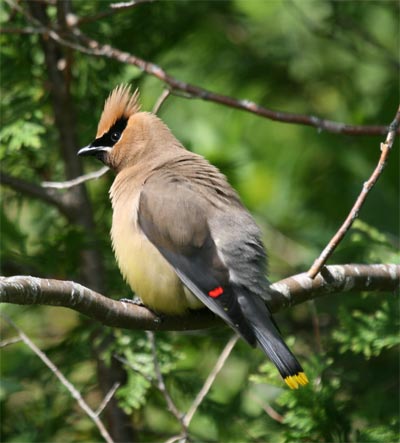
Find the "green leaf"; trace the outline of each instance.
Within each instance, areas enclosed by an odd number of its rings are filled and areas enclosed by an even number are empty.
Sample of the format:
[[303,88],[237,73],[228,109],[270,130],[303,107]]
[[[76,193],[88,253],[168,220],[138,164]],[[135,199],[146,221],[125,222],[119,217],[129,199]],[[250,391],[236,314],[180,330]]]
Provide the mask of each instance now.
[[391,298],[382,302],[381,307],[373,313],[369,314],[360,310],[355,310],[348,312],[343,306],[339,310],[339,324],[337,328],[333,333],[333,337],[340,345],[340,352],[344,352],[351,351],[357,354],[362,354],[367,358],[373,356],[377,356],[384,350],[400,344],[399,327],[399,306],[396,299]]
[[37,150],[43,147],[41,136],[46,132],[46,129],[40,124],[31,121],[23,120],[18,120],[0,129],[0,158],[4,158],[7,153],[15,153],[25,147],[31,150]]

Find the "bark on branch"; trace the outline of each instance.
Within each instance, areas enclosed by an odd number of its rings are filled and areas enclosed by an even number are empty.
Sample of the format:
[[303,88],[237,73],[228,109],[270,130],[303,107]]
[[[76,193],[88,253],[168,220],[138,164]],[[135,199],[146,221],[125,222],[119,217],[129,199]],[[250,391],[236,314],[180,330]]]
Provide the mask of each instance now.
[[[219,319],[207,310],[191,312],[186,315],[177,317],[159,317],[151,311],[144,307],[110,299],[75,282],[39,278],[28,276],[14,276],[12,277],[0,277],[0,302],[27,305],[32,305],[36,304],[67,307],[77,311],[107,326],[140,330],[187,330],[202,329],[218,324]],[[400,265],[392,264],[381,264],[367,265],[350,264],[326,266],[315,279],[311,279],[305,272],[285,279],[271,285],[272,293],[268,304],[273,313],[287,307],[327,294],[354,291],[395,291],[399,289],[400,283]]]

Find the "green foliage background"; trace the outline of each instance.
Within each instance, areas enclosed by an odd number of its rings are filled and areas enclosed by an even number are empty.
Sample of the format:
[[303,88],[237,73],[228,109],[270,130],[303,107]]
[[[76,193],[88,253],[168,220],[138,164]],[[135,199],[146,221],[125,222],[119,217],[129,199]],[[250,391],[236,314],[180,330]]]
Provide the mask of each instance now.
[[[83,31],[98,40],[157,63],[179,79],[232,97],[249,99],[273,109],[308,114],[352,124],[389,124],[398,105],[399,3],[390,1],[271,1],[233,0],[220,2],[176,1],[148,3],[82,26]],[[193,441],[254,442],[390,442],[399,440],[398,300],[391,294],[359,294],[333,295],[295,307],[276,316],[281,328],[312,381],[309,387],[295,392],[287,390],[263,354],[239,342],[194,419],[190,430]],[[346,136],[317,131],[313,128],[279,123],[212,103],[171,96],[163,106],[160,115],[186,147],[205,156],[226,174],[265,232],[265,243],[270,254],[269,275],[272,281],[306,270],[342,221],[378,159],[381,136]],[[94,409],[101,399],[96,372],[96,358],[109,364],[115,352],[137,369],[128,368],[126,384],[116,393],[121,406],[130,415],[138,441],[163,441],[180,430],[177,422],[168,411],[164,399],[148,380],[154,378],[150,349],[145,333],[105,329],[64,308],[6,306],[2,308],[23,328],[85,396]],[[65,180],[43,52],[38,35],[5,32],[1,36],[1,168],[8,173],[32,182]],[[73,442],[101,441],[96,429],[43,364],[21,343],[3,349],[1,363],[2,442]],[[2,275],[26,274],[80,281],[80,253],[86,240],[80,228],[67,222],[56,208],[3,186],[1,213],[1,255]],[[383,175],[369,197],[358,221],[332,258],[330,263],[398,263],[399,227],[399,151],[397,143]],[[77,131],[82,147],[93,139],[105,97],[115,85],[124,81],[140,88],[143,109],[150,111],[165,85],[132,66],[73,52],[71,91],[76,109]],[[157,334],[159,358],[171,395],[183,412],[188,408],[231,334],[228,329],[220,328],[201,332]],[[115,298],[131,296],[115,265],[108,234],[111,215],[107,192],[114,177],[110,175],[87,184],[94,210],[95,232],[106,270],[106,295]],[[26,20],[1,2],[0,21],[4,27],[26,28]],[[93,15],[107,8],[110,2],[71,2],[76,16]],[[268,404],[283,417],[283,422],[274,421],[262,408]],[[113,341],[94,356],[95,344],[112,335]],[[100,167],[94,161],[84,160],[87,171]],[[3,338],[16,334],[3,323]],[[315,335],[314,320],[319,319],[320,339]],[[55,6],[48,6],[49,16],[55,18]]]

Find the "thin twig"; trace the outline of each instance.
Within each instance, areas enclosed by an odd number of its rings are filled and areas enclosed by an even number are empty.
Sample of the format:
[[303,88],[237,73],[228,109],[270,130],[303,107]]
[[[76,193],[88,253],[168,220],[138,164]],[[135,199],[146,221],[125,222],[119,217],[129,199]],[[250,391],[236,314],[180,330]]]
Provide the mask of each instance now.
[[[50,27],[45,26],[38,20],[22,7],[12,0],[4,0],[11,8],[13,8],[19,12],[31,23],[39,27],[38,32],[45,34],[57,43],[89,55],[91,54],[91,51],[82,46],[71,41],[69,41],[60,36],[56,30]],[[71,21],[70,26],[73,27],[73,20],[69,20]]]
[[108,9],[101,11],[96,14],[89,16],[85,16],[81,18],[77,18],[76,24],[80,25],[94,22],[107,17],[114,15],[118,13],[137,6],[140,4],[153,2],[155,0],[132,0],[134,1],[115,3],[109,5],[110,9]]
[[277,423],[282,423],[284,419],[284,417],[268,404],[267,403],[263,403],[256,395],[252,394],[251,395],[251,396],[256,403],[265,411],[267,415],[273,419],[273,420],[279,422]]
[[6,322],[12,326],[18,333],[21,339],[42,361],[53,373],[66,388],[91,420],[92,420],[107,443],[114,443],[111,437],[101,421],[94,411],[90,408],[83,398],[78,390],[71,384],[54,364],[28,337],[10,318],[3,313],[0,314],[4,318]]
[[17,336],[19,337],[14,337],[7,339],[4,340],[0,342],[0,348],[4,348],[8,346],[19,342],[22,341],[21,337]]
[[157,387],[164,397],[167,404],[169,410],[181,424],[184,431],[186,431],[185,426],[183,420],[183,414],[178,409],[171,397],[166,387],[162,373],[160,367],[157,355],[155,336],[154,332],[150,331],[146,331],[147,336],[151,346],[153,361],[154,371],[157,382]]
[[370,177],[363,185],[362,189],[347,217],[342,225],[316,260],[308,271],[309,278],[314,278],[320,271],[328,259],[342,240],[350,228],[357,217],[370,191],[379,178],[387,162],[387,160],[394,142],[395,137],[400,124],[400,105],[392,123],[390,124],[388,133],[385,142],[380,144],[381,154],[377,165]]
[[33,197],[57,207],[59,211],[69,219],[71,218],[71,209],[66,202],[66,198],[48,189],[42,187],[34,183],[30,182],[24,180],[10,175],[0,170],[0,183],[9,187],[23,194]]
[[261,406],[267,414],[271,418],[279,423],[283,423],[284,417],[280,414],[268,404],[265,404]]
[[[314,127],[321,131],[351,135],[377,135],[387,133],[388,127],[377,125],[351,125],[324,119],[314,116],[272,110],[245,99],[238,99],[216,93],[182,81],[168,74],[159,66],[129,53],[114,48],[108,44],[104,45],[82,33],[80,29],[72,22],[69,28],[71,34],[70,39],[62,37],[54,29],[49,27],[45,28],[49,37],[60,45],[65,46],[86,54],[98,57],[103,57],[116,60],[122,63],[136,66],[143,71],[157,78],[169,86],[172,94],[178,91],[183,92],[186,97],[200,99],[220,104],[229,107],[246,111],[271,120],[287,123],[304,125]],[[31,16],[12,0],[5,1],[24,15],[28,21],[43,28],[43,24]],[[77,38],[84,44],[76,44]]]
[[174,436],[168,439],[165,443],[171,443],[181,439],[187,440],[187,429],[183,422],[183,414],[178,410],[166,388],[164,380],[160,369],[156,352],[156,348],[154,336],[153,332],[147,331],[148,337],[151,344],[155,377],[155,379],[134,366],[131,362],[117,354],[112,355],[114,358],[136,373],[140,375],[152,385],[155,389],[159,390],[165,399],[169,410],[179,422],[182,428],[182,433],[177,436]]
[[164,443],[174,443],[178,441],[184,443],[189,440],[188,431],[191,421],[197,410],[211,388],[217,376],[223,367],[226,361],[239,338],[238,334],[234,334],[229,340],[220,355],[217,361],[196,397],[195,398],[186,414],[180,420],[182,427],[182,432],[179,434],[171,437]]
[[96,171],[88,173],[73,179],[67,181],[59,182],[51,182],[45,181],[41,183],[41,186],[45,188],[62,189],[68,189],[81,184],[85,182],[93,179],[97,179],[103,176],[106,172],[110,171],[108,166],[104,166]]
[[185,416],[183,421],[187,429],[188,428],[195,413],[209,391],[217,376],[223,367],[226,361],[238,340],[239,336],[235,334],[230,338],[225,347],[221,353],[214,367],[207,378],[203,386],[197,395],[191,406]]
[[189,437],[187,435],[183,434],[180,434],[173,436],[166,440],[164,443],[173,443],[177,442],[182,443],[186,443],[189,439]]
[[118,388],[120,387],[121,383],[119,382],[115,382],[102,401],[95,413],[96,416],[100,416],[103,411],[111,400]]
[[317,347],[318,353],[322,353],[322,346],[320,330],[320,323],[319,319],[315,300],[309,300],[307,303],[310,309],[315,339]]
[[29,34],[27,35],[33,34],[37,34],[43,33],[47,32],[43,29],[34,27],[18,28],[6,28],[2,27],[4,28],[0,28],[0,34]]
[[113,353],[113,358],[123,364],[136,373],[141,376],[153,386],[157,389],[157,386],[152,377],[148,375],[135,366],[125,358],[118,355],[119,354]]
[[153,114],[158,114],[159,111],[161,107],[167,99],[171,94],[171,90],[167,88],[165,88],[160,95],[155,104],[152,111]]
[[154,2],[153,1],[155,0],[130,0],[132,1],[124,2],[114,3],[110,5],[110,8],[115,9],[125,9],[134,7],[142,3]]
[[[132,54],[119,50],[108,45],[102,45],[97,41],[86,36],[77,28],[73,28],[74,35],[77,37],[86,45],[82,51],[82,46],[71,42],[71,47],[94,56],[110,58],[125,64],[129,64],[134,65],[148,74],[154,76],[169,86],[173,95],[177,90],[185,93],[185,97],[192,98],[196,98],[217,103],[226,106],[246,111],[271,120],[287,123],[298,124],[314,127],[321,131],[352,135],[370,135],[383,134],[387,132],[388,128],[384,126],[350,125],[338,122],[322,119],[318,117],[272,110],[245,99],[237,99],[210,91],[188,83],[179,80],[168,74],[159,66],[153,63],[140,58]],[[54,32],[48,35],[52,38],[56,37],[56,41],[61,44],[66,45],[70,44],[65,40],[58,36],[54,36]]]

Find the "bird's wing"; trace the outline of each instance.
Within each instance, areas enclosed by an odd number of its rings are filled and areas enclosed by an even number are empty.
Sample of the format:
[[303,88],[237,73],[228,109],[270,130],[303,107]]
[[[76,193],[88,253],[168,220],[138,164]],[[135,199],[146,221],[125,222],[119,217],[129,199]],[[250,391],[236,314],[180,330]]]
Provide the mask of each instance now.
[[149,240],[172,266],[184,285],[212,311],[224,320],[252,345],[256,344],[255,335],[243,314],[236,295],[233,290],[229,281],[229,271],[218,255],[217,247],[211,235],[207,221],[207,209],[211,208],[209,202],[191,186],[189,181],[153,177],[148,178],[142,189],[139,202],[138,221],[140,227]]
[[[275,364],[288,385],[292,388],[296,388],[307,383],[307,379],[299,363],[284,342],[277,329],[268,309],[259,297],[247,290],[245,286],[231,283],[228,269],[218,252],[218,248],[209,229],[208,218],[213,210],[208,198],[203,195],[200,189],[184,178],[175,179],[171,176],[167,177],[162,175],[150,177],[143,186],[139,202],[138,221],[142,230],[149,240],[172,266],[184,285],[212,311],[223,319],[247,341],[254,346],[258,343]],[[232,239],[232,246],[237,243],[237,239]]]

